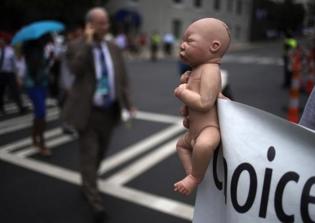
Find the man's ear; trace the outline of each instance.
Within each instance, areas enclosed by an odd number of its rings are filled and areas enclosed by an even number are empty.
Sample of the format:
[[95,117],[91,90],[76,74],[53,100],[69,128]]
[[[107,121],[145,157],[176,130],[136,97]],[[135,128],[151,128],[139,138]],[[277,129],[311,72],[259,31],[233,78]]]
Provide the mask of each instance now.
[[212,42],[210,46],[210,49],[209,49],[211,53],[215,53],[218,52],[221,47],[221,42],[217,40],[216,40],[212,41]]

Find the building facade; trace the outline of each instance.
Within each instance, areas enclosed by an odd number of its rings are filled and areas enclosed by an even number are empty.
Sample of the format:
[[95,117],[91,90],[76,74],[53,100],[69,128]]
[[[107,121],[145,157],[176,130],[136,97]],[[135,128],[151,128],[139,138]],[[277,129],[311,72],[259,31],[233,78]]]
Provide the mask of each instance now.
[[141,32],[149,34],[157,32],[161,35],[167,33],[171,33],[178,39],[182,36],[183,32],[189,24],[198,19],[204,17],[214,17],[222,20],[227,23],[231,30],[232,41],[247,42],[250,36],[250,23],[252,11],[252,0],[165,0],[161,1],[151,0],[110,0],[106,5],[109,12],[113,15],[117,14],[123,10],[137,13],[142,24],[137,28],[137,32]]

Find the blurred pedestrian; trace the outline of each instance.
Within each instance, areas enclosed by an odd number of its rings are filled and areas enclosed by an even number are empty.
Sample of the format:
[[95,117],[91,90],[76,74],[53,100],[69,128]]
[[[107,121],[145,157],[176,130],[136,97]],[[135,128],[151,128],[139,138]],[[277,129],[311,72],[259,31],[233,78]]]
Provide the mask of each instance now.
[[26,113],[26,109],[23,105],[21,97],[21,92],[20,88],[18,84],[18,81],[16,73],[17,69],[16,59],[14,51],[15,50],[2,39],[0,39],[0,112],[3,114],[7,113],[6,112],[4,106],[4,97],[6,92],[6,88],[9,87],[9,88],[11,95],[19,110],[20,114]]
[[292,70],[291,63],[291,56],[294,50],[297,48],[298,44],[297,40],[295,39],[290,31],[286,31],[285,34],[285,36],[283,44],[283,52],[284,70],[284,75],[283,86],[284,88],[288,88],[291,87]]
[[173,46],[175,43],[175,39],[172,33],[166,33],[163,38],[163,44],[164,50],[164,54],[168,56],[171,56],[173,52]]
[[106,41],[105,37],[109,30],[109,20],[107,11],[104,8],[98,7],[89,10],[86,16],[86,25],[84,37],[70,44],[66,53],[69,67],[71,71],[75,76],[75,80],[65,104],[63,114],[66,121],[77,129],[79,136],[80,158],[80,169],[82,184],[82,192],[92,209],[95,221],[100,222],[107,216],[97,184],[97,172],[109,143],[113,128],[117,125],[120,118],[122,108],[126,108],[131,114],[135,111],[129,99],[129,90],[127,76],[121,50],[112,42]]
[[159,47],[160,47],[161,39],[160,34],[159,36],[158,32],[153,32],[150,38],[150,49],[151,57],[151,61],[156,61],[158,57]]
[[[70,71],[66,55],[66,51],[68,47],[69,44],[79,38],[82,38],[83,32],[81,25],[77,24],[71,27],[66,33],[61,52],[59,56],[60,60],[60,69],[59,90],[59,103],[58,103],[62,111],[65,102],[71,90],[74,80],[75,76]],[[75,131],[72,126],[68,124],[65,120],[62,120],[62,125],[63,133],[68,134],[75,134]]]
[[126,34],[122,31],[124,30],[120,30],[120,31],[116,37],[115,38],[115,42],[118,46],[120,48],[124,51],[128,48],[128,42]]
[[315,130],[315,89],[314,87],[308,99],[303,112],[301,118],[299,122],[300,125],[304,126],[313,130]]
[[26,70],[24,74],[23,80],[23,84],[32,103],[33,107],[33,113],[34,117],[33,121],[32,138],[33,146],[38,147],[40,154],[44,156],[48,156],[52,154],[46,146],[45,142],[44,133],[46,126],[46,100],[48,83],[49,67],[49,59],[45,57],[44,48],[50,36],[46,35],[37,40],[33,40],[24,42],[22,48],[22,53],[24,57],[26,65]]
[[140,56],[145,57],[145,53],[148,51],[146,51],[147,47],[147,42],[148,42],[147,38],[147,34],[143,32],[144,33],[140,33],[137,38],[137,43]]

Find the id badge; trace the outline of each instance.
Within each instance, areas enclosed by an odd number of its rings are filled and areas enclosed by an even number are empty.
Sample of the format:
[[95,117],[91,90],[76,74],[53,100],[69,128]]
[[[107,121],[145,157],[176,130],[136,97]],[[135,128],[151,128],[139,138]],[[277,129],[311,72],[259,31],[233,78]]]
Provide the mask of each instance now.
[[102,77],[98,80],[97,91],[96,89],[97,93],[97,94],[104,95],[108,95],[109,93],[109,85],[108,78],[104,77]]

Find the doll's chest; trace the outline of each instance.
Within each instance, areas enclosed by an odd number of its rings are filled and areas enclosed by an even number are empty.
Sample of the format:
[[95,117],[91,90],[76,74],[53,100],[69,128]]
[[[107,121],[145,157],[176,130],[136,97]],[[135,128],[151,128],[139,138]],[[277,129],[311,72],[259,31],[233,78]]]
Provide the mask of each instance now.
[[188,82],[188,88],[194,91],[199,92],[201,79],[200,76],[201,75],[195,74],[194,74],[190,76]]

